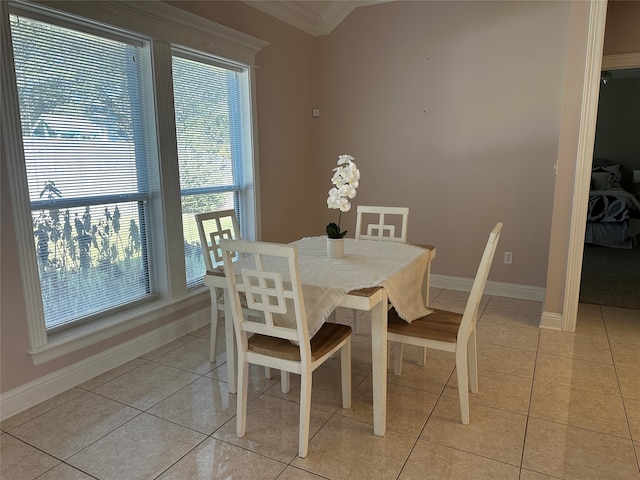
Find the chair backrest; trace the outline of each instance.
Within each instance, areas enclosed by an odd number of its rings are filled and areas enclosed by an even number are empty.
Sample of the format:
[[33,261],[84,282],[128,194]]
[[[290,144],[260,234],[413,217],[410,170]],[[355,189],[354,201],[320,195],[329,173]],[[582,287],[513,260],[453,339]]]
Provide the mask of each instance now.
[[221,266],[223,262],[220,246],[221,239],[240,239],[240,233],[236,214],[233,209],[196,214],[195,217],[200,239],[201,246],[207,271],[213,271],[217,266]]
[[477,314],[488,276],[503,226],[503,222],[498,222],[491,232],[480,262],[462,318],[458,333],[457,341],[460,348],[465,345],[469,336],[475,327],[477,319]]
[[[406,243],[409,208],[405,207],[363,206],[362,206],[357,206],[356,232],[355,239],[366,239],[373,240],[394,241]],[[372,220],[373,218],[373,223],[365,223]]]
[[[300,357],[309,361],[311,355],[308,330],[298,263],[298,252],[296,246],[281,244],[222,239],[220,245],[222,250],[227,286],[229,290],[235,331],[244,352],[247,348],[247,333],[255,333],[285,339],[297,343],[300,347]],[[245,295],[248,308],[264,313],[264,319],[243,316],[241,308],[240,295]],[[233,261],[234,254],[243,257],[240,265]]]

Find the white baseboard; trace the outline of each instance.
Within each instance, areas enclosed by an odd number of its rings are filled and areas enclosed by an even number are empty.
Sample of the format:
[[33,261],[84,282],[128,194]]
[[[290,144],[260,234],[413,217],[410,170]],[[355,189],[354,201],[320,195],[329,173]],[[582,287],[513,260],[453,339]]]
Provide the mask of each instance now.
[[0,408],[1,416],[0,420],[4,420],[67,390],[83,383],[95,377],[164,345],[184,335],[210,323],[210,310],[208,308],[191,314],[188,316],[104,351],[98,354],[54,372],[0,395]]
[[562,315],[557,313],[549,312],[543,312],[541,318],[540,324],[540,328],[548,329],[551,330],[562,331]]
[[[544,301],[546,290],[542,287],[487,281],[484,293],[488,295],[493,295],[535,301]],[[470,292],[472,287],[473,279],[433,274],[431,277],[430,286],[434,288],[442,288],[446,289]]]

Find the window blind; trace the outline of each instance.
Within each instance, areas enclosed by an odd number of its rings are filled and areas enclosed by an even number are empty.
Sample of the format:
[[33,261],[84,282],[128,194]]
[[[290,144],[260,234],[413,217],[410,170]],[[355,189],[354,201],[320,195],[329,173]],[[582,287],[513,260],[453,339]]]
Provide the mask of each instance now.
[[153,294],[147,255],[146,228],[146,213],[148,194],[142,99],[140,41],[128,42],[49,22],[12,14],[10,17],[28,186],[36,251],[47,331],[52,331],[147,298]]

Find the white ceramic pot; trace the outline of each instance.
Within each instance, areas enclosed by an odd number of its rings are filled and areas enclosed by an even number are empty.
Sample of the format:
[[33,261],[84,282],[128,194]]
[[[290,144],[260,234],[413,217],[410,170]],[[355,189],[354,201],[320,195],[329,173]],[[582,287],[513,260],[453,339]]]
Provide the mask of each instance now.
[[344,238],[336,239],[331,238],[327,238],[327,254],[328,258],[337,259],[344,257]]

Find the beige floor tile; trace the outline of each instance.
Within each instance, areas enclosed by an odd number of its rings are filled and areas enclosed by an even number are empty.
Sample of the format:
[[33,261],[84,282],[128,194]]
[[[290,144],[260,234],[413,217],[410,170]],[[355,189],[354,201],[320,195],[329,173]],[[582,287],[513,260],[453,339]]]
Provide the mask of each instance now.
[[477,329],[477,341],[533,351],[537,351],[539,330],[528,327],[514,327],[514,326],[481,320],[478,324]]
[[416,440],[412,437],[388,430],[383,438],[374,435],[370,425],[336,415],[334,415],[322,428],[310,443],[308,456],[303,459],[298,457],[293,460],[292,465],[325,477],[336,480],[360,478],[369,480],[386,479],[396,479]]
[[[528,412],[532,386],[532,379],[499,373],[479,368],[478,371],[478,379],[479,389],[478,393],[470,393],[469,396],[471,403],[492,407],[511,412],[526,415]],[[455,370],[442,394],[443,395],[451,398],[458,399],[459,395],[457,377],[457,373]]]
[[603,319],[601,307],[600,305],[589,304],[583,303],[579,303],[578,308],[577,315],[577,319],[579,323],[582,319],[590,318],[588,319],[597,319],[602,321]]
[[48,399],[43,402],[13,416],[5,420],[0,423],[0,430],[8,432],[12,430],[12,429],[33,419],[52,409],[64,404],[77,397],[84,394],[84,390],[77,388],[72,388],[60,394]]
[[215,439],[209,438],[184,457],[158,478],[158,480],[214,479],[236,479],[269,480],[276,479],[285,468],[286,464],[264,457],[241,448]]
[[438,395],[441,393],[455,367],[455,354],[448,352],[436,352],[446,355],[432,355],[432,350],[428,350],[426,366],[417,365],[415,356],[403,355],[403,363],[401,375],[395,375],[393,372],[392,362],[386,378],[390,384],[405,386]]
[[138,410],[129,407],[90,392],[88,392],[14,429],[11,433],[17,437],[42,450],[61,459],[65,459],[110,432],[139,414]]
[[476,404],[470,404],[470,425],[463,425],[461,421],[459,400],[441,396],[420,437],[422,439],[514,465],[519,466],[521,457],[525,434],[526,416],[500,410]]
[[613,362],[606,334],[598,335],[585,335],[566,332],[561,332],[543,329],[540,332],[539,352],[554,355],[564,356],[599,363],[607,364],[611,365]]
[[604,320],[607,322],[611,321],[618,322],[637,323],[640,319],[640,314],[638,310],[634,310],[623,308],[606,306],[602,306],[601,308]]
[[611,343],[611,349],[615,366],[618,367],[625,367],[637,369],[640,369],[640,345],[636,345],[628,343]]
[[[299,405],[295,403],[268,395],[263,395],[247,406],[246,433],[244,437],[238,438],[236,434],[236,418],[232,419],[215,432],[213,436],[221,440],[285,463],[289,463],[298,453],[299,411]],[[327,412],[312,408],[310,424],[310,440],[332,415]]]
[[[442,292],[437,296],[437,300],[445,300],[459,302],[465,304],[468,300],[470,292],[465,291],[449,290],[442,290]],[[482,295],[480,304],[485,305],[489,303],[491,297],[487,294]]]
[[[357,343],[352,341],[352,373],[359,376],[364,377],[370,374],[372,370],[372,360],[371,337],[368,338],[368,343]],[[324,363],[323,366],[338,370],[340,369],[340,353],[336,352],[333,356]]]
[[[341,372],[331,368],[320,366],[313,372],[311,406],[320,410],[332,413],[342,407],[341,380]],[[288,400],[299,404],[300,398],[300,376],[291,374],[290,385],[290,391],[286,393],[281,392],[281,383],[279,382],[273,385],[265,394]],[[365,377],[352,374],[352,391],[363,381]]]
[[516,348],[512,348],[483,342],[477,342],[478,365],[483,369],[505,374],[524,377],[529,379],[533,378],[536,356],[536,352]]
[[158,363],[176,368],[202,376],[218,366],[216,363],[209,363],[210,347],[208,338],[194,338],[194,340],[173,350],[155,358],[154,361]]
[[625,398],[629,398],[637,400],[640,400],[640,372],[637,368],[616,367],[616,371],[622,395]]
[[149,362],[146,359],[137,358],[120,366],[110,370],[87,381],[79,385],[79,388],[90,391],[105,383]]
[[94,477],[92,477],[68,465],[62,463],[38,477],[37,480],[93,480]]
[[322,477],[320,476],[292,466],[287,466],[283,473],[276,480],[326,480],[326,477]]
[[59,464],[59,460],[5,433],[0,435],[0,478],[10,480],[31,480]]
[[160,474],[206,438],[206,436],[149,414],[143,413],[134,419],[93,443],[67,460],[69,464],[97,478],[104,479],[123,479],[132,480],[154,478]]
[[631,399],[623,399],[623,401],[631,433],[632,439],[635,441],[640,441],[640,400]]
[[189,335],[185,335],[181,337],[145,354],[139,357],[143,359],[152,360],[190,342],[194,341],[194,337]]
[[[390,384],[387,388],[387,429],[417,437],[421,431],[438,398],[436,395],[411,388]],[[352,397],[352,405],[350,409],[340,409],[337,413],[342,416],[373,425],[373,398],[371,377],[367,379],[358,386]]]
[[612,344],[628,344],[640,346],[640,312],[638,318],[635,322],[625,321],[607,321],[605,324],[608,337]]
[[618,394],[611,395],[547,382],[535,381],[531,402],[530,416],[554,422],[626,438],[630,438],[622,397]]
[[480,323],[484,322],[486,323],[490,322],[502,325],[506,325],[525,328],[538,329],[540,321],[540,312],[533,310],[511,308],[504,306],[493,305],[490,303],[484,310],[479,318]]
[[[151,408],[148,412],[152,414],[199,432],[209,435],[233,417],[236,413],[236,395],[229,394],[227,383],[207,377],[203,377],[188,385]],[[258,397],[257,393],[249,391],[248,397],[250,403]]]
[[604,322],[601,315],[595,317],[585,316],[587,317],[582,317],[578,316],[576,324],[576,329],[574,333],[581,335],[606,335],[606,331]]
[[604,480],[619,479],[631,480],[640,478],[632,443],[630,440],[533,418],[529,418],[522,467],[526,469],[565,479],[588,480],[600,479]]
[[546,382],[559,384],[606,394],[610,394],[619,392],[617,377],[613,366],[560,356],[550,355],[539,352],[536,363],[536,369],[534,377],[534,381]]
[[482,480],[518,480],[520,472],[519,467],[500,462],[466,452],[422,440],[419,440],[412,452],[398,479],[403,480],[419,479],[424,480],[463,480],[467,479]]
[[499,296],[491,296],[487,307],[503,307],[525,311],[532,311],[540,314],[542,310],[542,302],[538,301],[521,299]]
[[[271,378],[265,378],[265,367],[251,364],[249,367],[248,389],[258,393],[263,393],[280,381],[280,372],[271,368]],[[220,380],[224,382],[228,382],[227,369],[227,364],[223,364],[210,372],[206,376],[211,378]]]
[[[438,298],[432,301],[430,307],[433,308],[447,311],[459,313],[463,313],[466,306],[466,300],[459,300],[451,299],[440,296]],[[478,314],[479,316],[486,305],[480,305]]]
[[146,410],[193,381],[197,380],[200,376],[181,370],[154,362],[150,362],[122,375],[98,387],[94,391],[99,394],[142,410]]
[[532,471],[531,470],[521,469],[520,480],[554,480],[558,478]]

